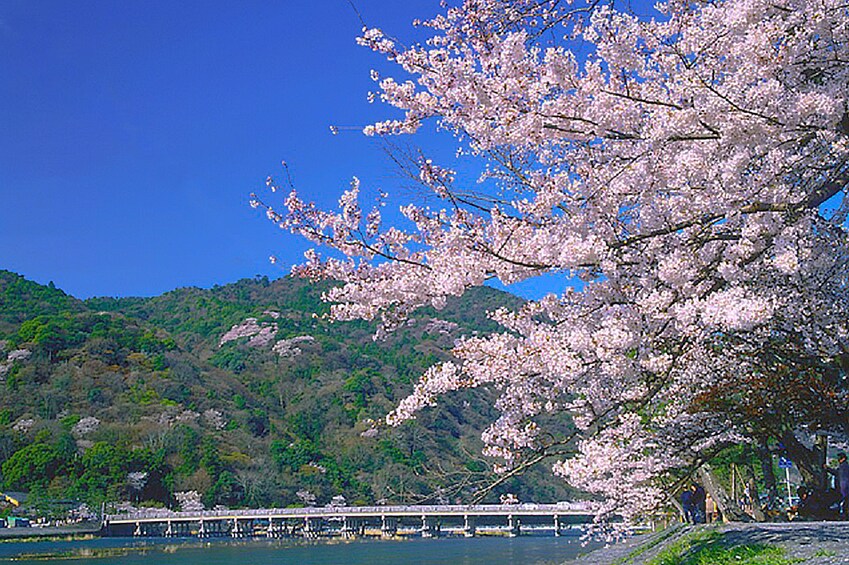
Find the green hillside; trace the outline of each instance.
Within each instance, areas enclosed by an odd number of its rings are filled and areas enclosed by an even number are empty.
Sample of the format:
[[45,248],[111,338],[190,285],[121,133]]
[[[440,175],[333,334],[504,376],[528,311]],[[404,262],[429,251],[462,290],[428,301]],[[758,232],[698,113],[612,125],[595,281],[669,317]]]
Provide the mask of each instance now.
[[[313,313],[327,310],[319,298],[323,287],[300,280],[259,278],[210,289],[183,288],[152,298],[97,298],[83,301],[0,270],[0,464],[4,489],[29,491],[33,500],[131,501],[138,504],[173,504],[173,492],[198,490],[207,506],[283,506],[303,503],[298,491],[310,491],[321,505],[342,494],[349,503],[467,501],[477,488],[491,481],[490,462],[478,457],[480,432],[493,415],[483,391],[458,393],[440,408],[425,412],[418,420],[368,438],[369,420],[381,418],[408,392],[423,369],[442,358],[457,336],[495,329],[485,312],[502,305],[515,306],[519,299],[493,289],[477,289],[439,312],[427,311],[384,341],[373,341],[374,325],[363,323],[331,323]],[[524,500],[558,500],[569,494],[542,468],[495,490],[490,498],[512,491]],[[256,319],[245,327],[256,334],[222,342],[222,335],[249,318]]]
[[41,285],[28,280],[17,274],[0,269],[0,332],[6,333],[16,325],[39,315],[53,315],[63,312],[79,312],[85,309],[80,300],[69,296],[60,290],[55,288],[51,282],[49,286]]

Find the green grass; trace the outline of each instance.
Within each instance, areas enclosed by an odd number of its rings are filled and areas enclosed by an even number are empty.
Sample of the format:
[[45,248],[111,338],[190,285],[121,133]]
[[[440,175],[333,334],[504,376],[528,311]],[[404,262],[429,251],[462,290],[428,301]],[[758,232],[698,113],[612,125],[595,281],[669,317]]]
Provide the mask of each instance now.
[[723,541],[722,535],[714,531],[692,533],[673,543],[659,553],[656,557],[649,561],[648,565],[791,565],[800,561],[785,557],[785,550],[780,547],[758,544],[749,544],[729,546]]
[[639,545],[636,549],[625,556],[616,560],[612,565],[626,565],[632,562],[646,552],[652,549],[677,533],[682,527],[679,525],[669,527],[658,533],[653,534],[645,541]]

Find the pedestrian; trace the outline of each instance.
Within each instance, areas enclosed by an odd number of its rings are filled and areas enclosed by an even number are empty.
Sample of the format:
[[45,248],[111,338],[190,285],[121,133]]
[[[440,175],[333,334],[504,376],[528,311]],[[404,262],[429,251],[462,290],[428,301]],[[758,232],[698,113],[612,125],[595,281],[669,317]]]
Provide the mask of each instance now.
[[706,523],[710,523],[714,522],[718,520],[718,506],[712,497],[708,495],[706,501]]
[[693,507],[694,523],[698,524],[705,523],[706,515],[706,491],[702,486],[694,482],[691,487],[691,500]]
[[837,489],[840,495],[840,503],[839,510],[841,519],[845,520],[849,519],[849,463],[847,463],[847,455],[841,451],[837,456],[838,465],[837,469],[833,469],[824,464],[824,468],[827,472],[835,476]]
[[686,523],[694,523],[694,507],[692,503],[692,491],[688,488],[686,488],[682,491],[680,499],[684,515],[684,519]]

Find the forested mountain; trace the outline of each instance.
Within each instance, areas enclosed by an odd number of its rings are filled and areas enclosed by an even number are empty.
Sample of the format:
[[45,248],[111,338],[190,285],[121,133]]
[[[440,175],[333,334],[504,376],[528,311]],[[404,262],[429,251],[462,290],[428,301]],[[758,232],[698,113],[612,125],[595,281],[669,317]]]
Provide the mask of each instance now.
[[[132,501],[139,504],[173,504],[175,491],[199,491],[206,505],[256,506],[301,504],[313,494],[320,505],[341,494],[350,503],[464,501],[493,478],[489,462],[479,457],[479,433],[492,416],[484,391],[464,392],[402,427],[371,434],[369,421],[383,416],[408,392],[425,367],[445,357],[445,352],[457,337],[495,329],[485,312],[500,306],[517,306],[519,298],[483,287],[438,311],[426,311],[384,340],[374,341],[375,326],[364,323],[331,323],[318,315],[327,308],[319,299],[324,287],[300,280],[256,278],[210,289],[184,288],[151,298],[96,298],[82,301],[7,271],[0,273],[0,456],[4,488],[29,491],[34,500]],[[541,468],[498,487],[489,496],[511,491],[524,500],[558,500],[569,494]]]

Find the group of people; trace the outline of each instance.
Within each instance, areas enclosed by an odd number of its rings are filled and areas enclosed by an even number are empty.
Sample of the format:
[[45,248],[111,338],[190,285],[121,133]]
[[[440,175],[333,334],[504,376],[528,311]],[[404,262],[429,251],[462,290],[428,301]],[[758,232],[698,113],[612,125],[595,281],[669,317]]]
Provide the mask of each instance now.
[[798,503],[790,508],[788,515],[789,519],[797,519],[821,521],[826,520],[833,520],[838,518],[838,512],[832,508],[839,500],[839,495],[835,490],[829,489],[815,489],[807,487],[803,485],[797,488]]
[[834,469],[824,465],[824,470],[835,477],[834,488],[812,488],[802,485],[797,490],[799,502],[790,509],[790,517],[811,520],[849,520],[849,465],[846,454],[841,452],[837,454],[838,467]]
[[697,483],[693,483],[690,487],[684,490],[681,495],[681,502],[684,514],[685,521],[689,523],[696,524],[705,523],[707,514],[706,509],[707,497],[705,489]]
[[824,469],[831,475],[835,476],[835,488],[815,489],[804,486],[800,486],[797,490],[799,501],[794,509],[797,516],[801,518],[814,520],[849,519],[849,465],[846,454],[841,452],[837,455],[838,467],[834,469],[824,465]]
[[[800,501],[791,509],[791,519],[794,515],[799,518],[813,520],[849,520],[849,462],[846,454],[841,452],[837,456],[838,465],[836,469],[823,465],[824,470],[835,478],[834,488],[818,489],[801,486],[796,490]],[[681,493],[680,500],[686,522],[694,524],[704,523],[708,520],[706,491],[700,484],[693,483]]]

